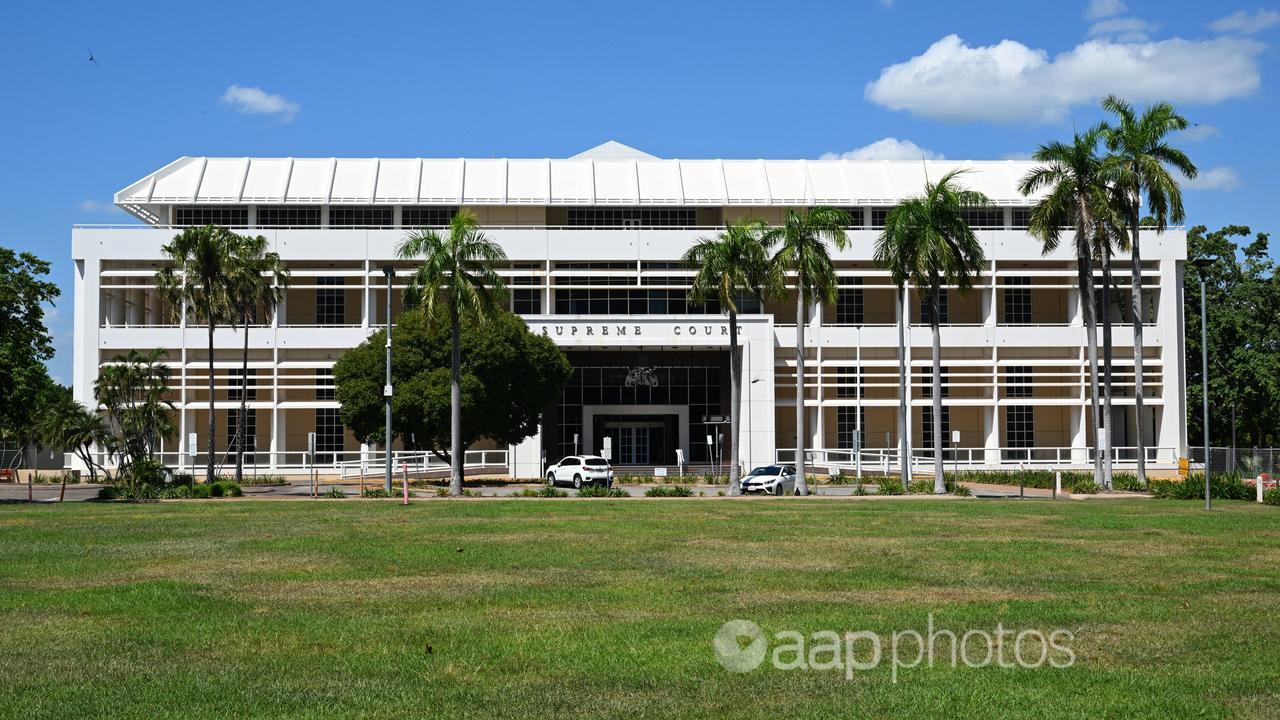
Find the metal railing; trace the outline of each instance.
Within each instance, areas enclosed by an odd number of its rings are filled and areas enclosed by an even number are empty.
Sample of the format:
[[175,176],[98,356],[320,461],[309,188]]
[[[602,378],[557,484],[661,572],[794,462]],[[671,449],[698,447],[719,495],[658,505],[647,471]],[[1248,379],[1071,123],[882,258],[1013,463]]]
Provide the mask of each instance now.
[[[450,468],[449,464],[432,453],[417,451],[397,451],[392,454],[393,473],[398,476],[405,472],[418,477],[435,472],[447,472]],[[380,477],[384,475],[386,454],[382,452],[370,452],[358,460],[346,460],[336,464],[341,479]],[[509,456],[507,450],[469,450],[464,453],[464,469],[500,468],[505,473],[509,468]]]
[[[1023,468],[1060,469],[1087,469],[1093,465],[1096,449],[1080,447],[1035,447],[1031,448],[951,448],[941,451],[947,471],[958,469],[1011,470]],[[806,462],[816,467],[854,471],[860,466],[864,472],[897,472],[900,467],[898,448],[876,448],[857,451],[849,449],[806,449]],[[1176,467],[1178,458],[1177,447],[1145,447],[1148,467]],[[1113,468],[1128,469],[1136,467],[1137,447],[1114,447],[1112,451]],[[912,448],[910,464],[913,469],[933,469],[934,455],[931,448]],[[775,461],[781,463],[795,463],[796,448],[780,448],[775,451]],[[1274,458],[1280,463],[1280,453]]]

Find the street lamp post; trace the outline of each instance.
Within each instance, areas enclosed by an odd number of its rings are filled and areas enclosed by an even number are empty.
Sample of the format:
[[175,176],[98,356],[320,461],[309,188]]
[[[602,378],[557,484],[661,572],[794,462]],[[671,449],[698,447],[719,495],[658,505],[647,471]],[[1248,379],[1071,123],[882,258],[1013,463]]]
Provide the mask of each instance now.
[[1202,345],[1202,403],[1203,445],[1205,454],[1204,477],[1205,487],[1204,491],[1205,505],[1206,510],[1211,509],[1211,487],[1210,480],[1211,458],[1210,446],[1208,385],[1209,381],[1208,368],[1207,323],[1206,274],[1209,267],[1215,262],[1215,258],[1197,258],[1193,261],[1197,269],[1200,285],[1201,323]]
[[392,491],[393,481],[392,422],[392,288],[394,273],[394,266],[387,265],[382,267],[386,282],[386,332],[385,355],[385,383],[383,392],[385,408],[385,476],[384,489],[389,495]]

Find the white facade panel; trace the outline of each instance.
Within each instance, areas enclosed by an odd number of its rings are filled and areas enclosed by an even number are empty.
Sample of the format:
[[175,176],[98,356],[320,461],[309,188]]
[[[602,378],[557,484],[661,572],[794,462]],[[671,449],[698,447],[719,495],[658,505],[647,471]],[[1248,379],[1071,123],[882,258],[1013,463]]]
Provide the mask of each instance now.
[[[375,194],[375,189],[379,168],[379,161],[375,159],[339,159],[336,164],[328,200],[331,204],[364,204],[373,201]],[[300,168],[295,167],[295,172]]]
[[195,199],[199,202],[222,203],[238,203],[249,164],[249,158],[210,158],[204,170]]
[[418,199],[421,161],[417,159],[383,159],[380,164],[373,201],[377,203],[398,204],[416,204]]
[[640,199],[635,162],[630,160],[612,161],[598,161],[593,161],[595,198],[595,204],[639,205]]
[[509,160],[508,164],[507,193],[507,202],[513,203],[546,205],[550,202],[550,165],[548,160]]
[[293,164],[290,158],[252,158],[242,194],[242,201],[268,203],[284,201]]

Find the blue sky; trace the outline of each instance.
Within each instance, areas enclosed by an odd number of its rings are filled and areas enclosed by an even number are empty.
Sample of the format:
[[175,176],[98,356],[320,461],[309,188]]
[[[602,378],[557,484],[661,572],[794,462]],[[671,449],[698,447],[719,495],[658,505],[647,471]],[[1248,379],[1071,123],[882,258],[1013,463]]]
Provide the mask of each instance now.
[[863,157],[1003,158],[1024,156],[1039,143],[1099,120],[1095,98],[1112,90],[1135,100],[1170,99],[1199,127],[1180,141],[1205,175],[1187,195],[1189,224],[1246,224],[1268,232],[1280,225],[1269,174],[1275,172],[1276,146],[1265,138],[1278,113],[1275,43],[1280,42],[1280,14],[1274,5],[1087,0],[1076,3],[922,2],[917,0],[763,3],[735,2],[558,3],[223,3],[194,5],[127,3],[23,3],[9,9],[0,31],[0,145],[0,243],[49,258],[64,293],[49,321],[60,352],[50,364],[55,377],[71,377],[71,224],[129,221],[109,204],[115,191],[181,155],[559,157],[612,138],[663,157],[818,157],[831,152]]

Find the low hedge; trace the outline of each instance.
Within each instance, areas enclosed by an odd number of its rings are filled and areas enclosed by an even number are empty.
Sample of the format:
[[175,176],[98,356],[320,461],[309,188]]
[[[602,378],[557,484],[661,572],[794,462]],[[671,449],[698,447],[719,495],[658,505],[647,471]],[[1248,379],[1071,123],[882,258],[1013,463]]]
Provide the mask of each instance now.
[[693,497],[693,492],[690,487],[682,485],[661,485],[648,489],[645,493],[645,497]]
[[603,485],[587,485],[578,490],[578,496],[586,498],[626,498],[631,496],[628,493],[620,488],[614,487],[607,487]]
[[[1204,473],[1192,473],[1185,480],[1160,478],[1150,480],[1150,493],[1152,497],[1161,499],[1204,500]],[[1251,500],[1256,499],[1256,489],[1251,485],[1245,484],[1237,474],[1213,474],[1210,480],[1210,497],[1214,499]]]
[[1276,487],[1265,491],[1263,497],[1263,502],[1268,505],[1280,506],[1280,487]]

